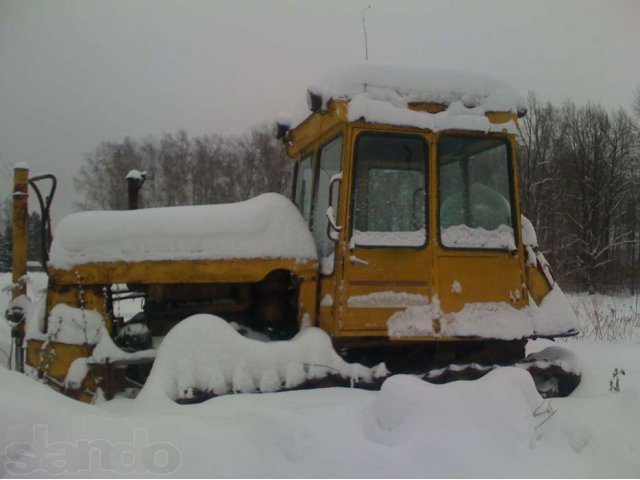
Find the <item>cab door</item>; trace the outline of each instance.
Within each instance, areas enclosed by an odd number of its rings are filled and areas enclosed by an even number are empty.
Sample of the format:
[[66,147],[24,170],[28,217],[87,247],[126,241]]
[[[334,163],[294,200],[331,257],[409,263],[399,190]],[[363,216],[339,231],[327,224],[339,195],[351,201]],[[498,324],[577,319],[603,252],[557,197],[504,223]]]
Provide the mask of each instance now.
[[[438,243],[435,253],[437,272],[436,284],[443,312],[457,312],[469,304],[489,304],[493,302],[506,303],[518,308],[525,306],[523,250],[517,234],[519,230],[519,212],[517,199],[513,144],[507,137],[486,135],[453,135],[441,135],[437,143],[437,204]],[[478,326],[477,335],[484,335]]]
[[348,190],[347,220],[342,233],[343,245],[341,252],[342,276],[336,295],[338,302],[338,336],[387,336],[387,319],[395,312],[408,307],[427,304],[431,295],[432,279],[431,251],[429,244],[427,197],[429,164],[429,147],[425,136],[389,130],[354,129],[350,137],[352,156],[343,191]]

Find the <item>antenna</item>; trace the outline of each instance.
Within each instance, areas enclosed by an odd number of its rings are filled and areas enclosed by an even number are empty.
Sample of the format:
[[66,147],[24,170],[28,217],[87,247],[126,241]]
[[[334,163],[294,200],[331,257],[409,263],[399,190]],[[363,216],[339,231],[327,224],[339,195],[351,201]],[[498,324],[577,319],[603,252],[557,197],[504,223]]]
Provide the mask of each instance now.
[[368,50],[367,35],[365,19],[365,13],[367,10],[372,8],[370,4],[362,10],[361,19],[362,17],[363,30],[364,34],[365,54],[365,61],[368,61]]

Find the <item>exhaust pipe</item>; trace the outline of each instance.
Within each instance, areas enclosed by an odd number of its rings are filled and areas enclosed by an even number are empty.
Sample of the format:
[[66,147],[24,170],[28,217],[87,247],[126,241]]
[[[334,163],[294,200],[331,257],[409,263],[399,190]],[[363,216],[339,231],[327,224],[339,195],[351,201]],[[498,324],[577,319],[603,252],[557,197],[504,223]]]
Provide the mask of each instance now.
[[126,177],[128,193],[128,209],[133,210],[138,209],[139,201],[139,192],[146,179],[147,174],[146,171],[131,170]]
[[26,295],[26,283],[23,278],[27,273],[28,245],[28,199],[29,171],[26,164],[21,163],[14,166],[14,172],[13,204],[12,261],[12,280],[13,284],[12,297],[14,299],[21,295]]

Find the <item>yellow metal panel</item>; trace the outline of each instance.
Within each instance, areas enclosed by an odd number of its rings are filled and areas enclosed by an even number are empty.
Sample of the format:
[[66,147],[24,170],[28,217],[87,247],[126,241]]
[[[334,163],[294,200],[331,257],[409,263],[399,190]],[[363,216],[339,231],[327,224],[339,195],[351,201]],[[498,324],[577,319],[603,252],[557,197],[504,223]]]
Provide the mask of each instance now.
[[64,381],[71,363],[78,358],[86,358],[90,356],[94,347],[93,345],[79,345],[67,344],[51,341],[46,343],[36,340],[29,340],[27,343],[27,354],[26,356],[27,364],[36,369],[42,374],[48,375],[60,382]]
[[527,288],[529,293],[538,306],[547,294],[551,291],[551,287],[542,272],[540,271],[539,266],[533,267],[527,265],[526,270]]
[[487,112],[486,115],[491,123],[497,124],[504,123],[511,121],[517,122],[518,117],[516,113],[508,112]]
[[154,261],[131,263],[122,262],[102,263],[94,263],[78,266],[71,270],[50,269],[51,281],[56,285],[110,285],[116,283],[164,284],[189,283],[240,283],[261,281],[271,271],[282,269],[291,271],[301,278],[308,279],[315,279],[317,270],[317,261],[301,261],[294,259],[237,259],[231,260],[167,261]]
[[[332,335],[334,334],[336,328],[335,321],[335,312],[337,305],[335,301],[336,281],[335,270],[333,275],[320,278],[319,287],[318,302],[319,306],[318,311],[318,321],[320,328]],[[325,298],[331,298],[331,306],[323,306],[322,303]]]
[[[455,312],[461,310],[465,303],[490,302],[506,302],[518,309],[525,305],[525,295],[522,289],[523,282],[520,272],[518,259],[508,253],[462,252],[445,252],[441,251],[438,256],[438,292],[443,312]],[[461,293],[454,293],[453,282],[458,282],[461,287]]]
[[291,158],[296,159],[300,153],[309,151],[317,148],[319,144],[323,142],[322,137],[326,136],[327,132],[335,129],[340,126],[344,127],[348,120],[347,116],[348,112],[348,101],[340,100],[330,100],[328,111],[322,111],[311,114],[299,125],[289,132],[289,143],[287,149],[287,153]]
[[298,320],[299,324],[302,322],[304,315],[308,315],[311,325],[317,325],[317,285],[315,279],[303,281],[300,286],[300,290],[298,300],[299,304],[298,315]]
[[408,105],[409,110],[424,112],[428,113],[433,114],[439,113],[445,111],[448,107],[448,105],[442,103],[428,102],[410,102]]

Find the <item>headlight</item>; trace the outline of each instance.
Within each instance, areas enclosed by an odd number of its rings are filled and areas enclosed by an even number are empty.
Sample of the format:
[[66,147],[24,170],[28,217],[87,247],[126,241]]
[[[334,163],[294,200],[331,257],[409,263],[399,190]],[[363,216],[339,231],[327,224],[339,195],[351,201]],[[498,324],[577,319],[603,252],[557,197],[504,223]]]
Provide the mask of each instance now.
[[12,305],[7,309],[5,313],[5,317],[7,321],[12,328],[17,326],[25,320],[25,313],[23,308],[16,305]]

